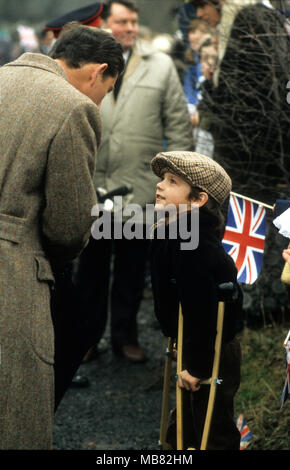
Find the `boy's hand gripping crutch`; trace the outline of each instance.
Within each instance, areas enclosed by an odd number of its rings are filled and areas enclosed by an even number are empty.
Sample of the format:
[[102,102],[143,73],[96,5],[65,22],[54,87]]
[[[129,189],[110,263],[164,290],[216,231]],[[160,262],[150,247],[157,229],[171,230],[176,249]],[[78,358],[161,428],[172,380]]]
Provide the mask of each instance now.
[[[233,300],[236,298],[236,290],[233,282],[221,284],[218,286],[219,292],[219,297],[217,321],[217,331],[215,345],[215,353],[211,378],[200,381],[201,384],[210,384],[210,390],[207,410],[201,444],[200,450],[206,450],[209,434],[214,406],[216,391],[216,386],[222,382],[222,379],[218,378],[222,339],[225,302]],[[177,411],[177,450],[183,450],[183,437],[182,402],[182,391],[178,386],[176,391]],[[177,375],[182,371],[182,348],[183,326],[183,320],[181,306],[179,312],[178,339],[177,366]]]

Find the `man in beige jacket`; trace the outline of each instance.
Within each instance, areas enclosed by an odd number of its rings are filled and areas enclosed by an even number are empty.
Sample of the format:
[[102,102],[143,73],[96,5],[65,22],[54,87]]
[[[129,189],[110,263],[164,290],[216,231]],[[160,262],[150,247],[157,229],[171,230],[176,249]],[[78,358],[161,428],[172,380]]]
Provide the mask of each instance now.
[[53,373],[54,351],[54,335],[50,307],[51,289],[55,288],[53,269],[60,269],[65,263],[78,255],[85,246],[89,238],[91,225],[91,210],[96,202],[95,191],[92,180],[101,133],[101,125],[98,107],[106,93],[113,89],[117,77],[124,67],[120,45],[109,34],[84,26],[75,26],[67,29],[55,44],[50,56],[28,53],[0,69],[0,147],[1,151],[0,172],[0,344],[1,351],[0,374],[0,449],[50,449],[52,442],[52,428],[54,408],[54,386]]
[[[175,66],[168,55],[154,51],[148,43],[138,41],[138,7],[133,0],[110,0],[102,13],[103,26],[111,30],[114,37],[122,46],[126,61],[126,69],[122,79],[117,82],[114,93],[104,99],[101,112],[104,131],[96,169],[95,186],[111,190],[121,185],[131,185],[134,191],[130,196],[130,202],[136,204],[144,210],[145,206],[154,202],[157,178],[153,174],[150,168],[150,159],[165,147],[169,150],[189,150],[191,145],[191,128],[185,99]],[[105,329],[109,295],[110,262],[113,249],[114,255],[114,276],[111,294],[111,339],[114,353],[134,362],[145,361],[145,353],[139,345],[137,327],[137,314],[142,297],[145,267],[147,259],[148,239],[136,239],[128,240],[124,237],[119,240],[96,240],[92,237],[81,259],[79,273],[79,284],[83,291],[92,319],[92,339],[97,343]]]

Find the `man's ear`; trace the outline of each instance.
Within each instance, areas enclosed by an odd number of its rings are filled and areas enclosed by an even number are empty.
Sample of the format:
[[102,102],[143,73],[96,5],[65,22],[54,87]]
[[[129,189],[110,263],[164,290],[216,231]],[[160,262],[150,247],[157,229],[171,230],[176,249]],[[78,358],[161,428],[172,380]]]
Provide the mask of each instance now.
[[103,63],[99,64],[95,64],[94,68],[93,69],[92,76],[91,76],[93,83],[97,80],[98,77],[102,76],[105,71],[108,67],[108,64],[106,63]]

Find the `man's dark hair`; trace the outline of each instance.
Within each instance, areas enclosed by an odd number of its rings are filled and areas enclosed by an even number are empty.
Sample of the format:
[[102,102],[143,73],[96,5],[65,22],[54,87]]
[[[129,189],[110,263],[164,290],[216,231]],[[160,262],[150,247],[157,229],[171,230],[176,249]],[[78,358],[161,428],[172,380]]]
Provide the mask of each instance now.
[[221,7],[220,0],[191,0],[191,4],[192,3],[194,7],[199,8],[199,7],[202,8],[207,5],[210,5],[218,9],[222,8]]
[[102,19],[107,20],[111,13],[111,8],[114,3],[116,3],[120,4],[124,6],[130,10],[134,12],[139,13],[139,8],[136,3],[135,0],[108,0],[106,4],[105,4],[101,15]]
[[60,36],[53,46],[49,54],[52,59],[63,59],[70,68],[79,68],[88,63],[108,63],[108,68],[104,71],[104,76],[110,76],[114,77],[118,74],[120,75],[124,69],[124,60],[121,45],[115,40],[111,34],[99,29],[78,24],[74,22],[65,26]]

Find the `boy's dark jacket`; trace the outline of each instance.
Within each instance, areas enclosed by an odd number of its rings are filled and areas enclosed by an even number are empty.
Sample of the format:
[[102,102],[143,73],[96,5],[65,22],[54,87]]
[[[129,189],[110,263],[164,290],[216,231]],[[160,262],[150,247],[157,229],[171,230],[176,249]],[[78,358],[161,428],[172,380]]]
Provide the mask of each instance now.
[[[218,284],[226,282],[236,282],[237,272],[235,265],[232,259],[225,251],[218,236],[215,232],[215,218],[202,210],[199,210],[199,244],[196,250],[180,250],[180,239],[169,239],[169,230],[167,226],[166,231],[167,238],[160,240],[153,238],[151,245],[151,268],[152,286],[154,298],[155,312],[165,336],[177,338],[179,301],[181,302],[184,323],[183,368],[188,370],[194,377],[205,378],[211,376],[215,342],[218,300]],[[228,342],[232,340],[239,329],[241,329],[242,295],[240,290],[238,302],[226,304],[223,334],[223,342]],[[186,215],[189,225],[191,219],[190,215]]]

